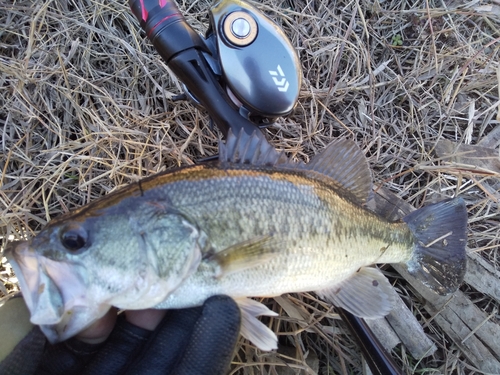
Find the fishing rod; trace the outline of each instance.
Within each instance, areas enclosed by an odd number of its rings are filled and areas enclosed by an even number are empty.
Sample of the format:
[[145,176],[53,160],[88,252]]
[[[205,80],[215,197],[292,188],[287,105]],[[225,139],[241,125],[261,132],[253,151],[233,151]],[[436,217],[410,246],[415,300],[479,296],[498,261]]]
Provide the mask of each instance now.
[[[209,27],[204,37],[197,33],[188,23],[172,0],[129,0],[130,7],[151,42],[168,66],[184,85],[185,93],[179,98],[185,98],[207,111],[212,121],[226,138],[230,129],[234,135],[243,131],[249,135],[255,134],[264,142],[268,142],[259,128],[272,124],[276,118],[289,115],[297,103],[302,75],[299,61],[296,52],[286,36],[278,26],[254,7],[240,0],[221,0],[209,9]],[[339,313],[358,343],[373,374],[378,375],[397,375],[402,373],[392,358],[385,350],[363,319],[359,318],[340,308]]]

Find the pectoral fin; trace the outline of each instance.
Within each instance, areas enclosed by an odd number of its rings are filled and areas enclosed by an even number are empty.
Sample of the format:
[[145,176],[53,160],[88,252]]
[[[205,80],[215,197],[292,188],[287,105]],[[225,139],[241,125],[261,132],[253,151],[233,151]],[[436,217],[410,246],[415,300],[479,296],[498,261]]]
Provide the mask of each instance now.
[[391,311],[393,306],[393,294],[391,290],[392,287],[386,278],[378,269],[369,267],[363,267],[353,275],[345,280],[327,289],[317,291],[318,295],[336,306],[341,307],[358,317],[371,319],[383,317]]
[[248,241],[241,242],[210,256],[209,261],[213,261],[217,263],[218,269],[217,277],[224,276],[266,263],[277,255],[276,247],[270,245],[274,242],[271,235],[267,236],[261,236]]
[[278,314],[270,310],[263,304],[248,298],[241,298],[235,300],[241,311],[241,335],[252,342],[255,346],[264,351],[269,351],[277,348],[277,335],[272,331],[257,318],[257,316],[278,316]]

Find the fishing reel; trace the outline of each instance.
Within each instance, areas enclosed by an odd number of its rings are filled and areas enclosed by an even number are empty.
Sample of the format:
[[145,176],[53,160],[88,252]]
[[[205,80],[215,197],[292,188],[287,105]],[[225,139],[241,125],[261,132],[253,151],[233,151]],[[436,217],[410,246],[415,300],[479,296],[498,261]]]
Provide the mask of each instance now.
[[239,108],[240,114],[258,123],[271,123],[275,118],[289,115],[295,106],[298,98],[301,81],[301,67],[296,52],[287,37],[279,27],[255,8],[241,1],[235,0],[223,0],[210,9],[210,27],[207,34],[208,45],[215,45],[218,58],[221,68],[221,81],[225,86],[230,98]]
[[[228,127],[237,127],[235,115],[230,115],[228,111],[236,112],[240,118],[258,126],[271,124],[276,118],[290,114],[296,105],[301,83],[301,68],[296,52],[287,37],[276,24],[254,7],[239,0],[222,0],[215,4],[209,11],[210,24],[205,37],[200,36],[189,26],[172,1],[168,0],[130,0],[130,6],[155,47],[171,69],[184,84],[185,96],[198,106],[208,111],[215,123],[225,132],[226,125],[221,122],[220,115],[214,117],[212,108],[218,103],[217,111],[233,121]],[[231,107],[221,105],[222,100]],[[186,66],[191,66],[187,73]]]

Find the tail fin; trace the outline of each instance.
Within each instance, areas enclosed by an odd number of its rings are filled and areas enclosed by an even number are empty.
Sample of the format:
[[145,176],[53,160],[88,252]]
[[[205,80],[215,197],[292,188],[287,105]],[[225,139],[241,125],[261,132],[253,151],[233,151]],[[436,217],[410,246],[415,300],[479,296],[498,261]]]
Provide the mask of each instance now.
[[466,267],[467,210],[464,202],[460,197],[424,207],[410,214],[403,219],[408,225],[416,240],[415,249],[412,257],[408,263],[408,269],[411,274],[417,277],[436,292],[442,295],[454,292],[461,284],[465,275]]

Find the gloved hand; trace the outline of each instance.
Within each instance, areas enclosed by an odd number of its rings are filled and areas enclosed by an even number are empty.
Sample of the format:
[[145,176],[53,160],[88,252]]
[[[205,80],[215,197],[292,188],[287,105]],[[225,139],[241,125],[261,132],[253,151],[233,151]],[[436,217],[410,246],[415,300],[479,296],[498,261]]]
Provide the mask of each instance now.
[[[180,374],[184,375],[205,374],[224,374],[227,370],[231,360],[240,329],[240,310],[231,298],[224,296],[215,296],[210,298],[200,307],[178,310],[167,310],[164,319],[158,318],[158,310],[152,312],[154,316],[147,318],[149,313],[134,312],[127,316],[121,313],[116,320],[116,312],[111,311],[96,324],[79,336],[55,345],[50,345],[36,325],[0,363],[0,375],[23,375],[96,374],[103,375],[128,374]],[[0,329],[5,330],[10,326],[3,324],[5,318],[19,320],[22,313],[10,315],[0,307]],[[139,322],[142,327],[159,324],[152,331],[133,324],[129,321]],[[112,330],[105,342],[95,343],[102,335],[106,336]],[[0,341],[4,339],[4,332],[0,331]],[[0,361],[2,357],[2,344],[0,343]]]

